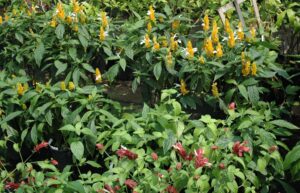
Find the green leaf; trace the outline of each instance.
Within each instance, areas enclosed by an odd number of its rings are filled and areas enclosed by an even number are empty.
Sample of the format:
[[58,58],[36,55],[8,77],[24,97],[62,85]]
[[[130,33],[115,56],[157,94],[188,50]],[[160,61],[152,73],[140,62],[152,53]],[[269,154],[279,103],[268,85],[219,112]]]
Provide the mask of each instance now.
[[175,144],[176,140],[176,138],[174,134],[172,133],[174,132],[169,132],[168,134],[168,138],[164,140],[163,145],[163,151],[165,155],[167,151],[171,149],[169,148],[173,147],[171,146]]
[[290,24],[293,25],[295,20],[295,11],[292,9],[288,9],[287,12],[287,14]]
[[36,63],[38,66],[39,67],[40,67],[42,59],[43,59],[43,56],[45,51],[44,44],[41,42],[39,42],[35,50],[34,51],[34,56]]
[[176,116],[180,115],[181,111],[181,106],[179,102],[175,101],[173,101],[172,104],[174,111],[174,115]]
[[24,40],[22,35],[21,34],[17,32],[16,34],[15,32],[15,36],[18,41],[23,44],[23,40]]
[[80,77],[80,72],[79,68],[75,68],[75,69],[72,74],[72,78],[75,85],[78,85]]
[[248,89],[248,95],[251,103],[253,104],[258,102],[259,100],[259,94],[258,90],[256,86],[249,86]]
[[84,147],[81,141],[74,141],[76,142],[72,142],[70,146],[71,150],[71,151],[77,160],[78,158],[79,162],[82,158],[84,153]]
[[244,129],[250,127],[252,124],[253,123],[249,120],[243,120],[239,126],[238,129],[241,130],[239,129]]
[[289,169],[293,164],[295,162],[300,159],[300,145],[298,145],[294,147],[291,151],[287,153],[286,157],[285,157],[283,165],[285,170]]
[[238,88],[242,96],[248,101],[248,94],[245,86],[243,85],[238,85]]
[[58,60],[57,59],[54,63],[55,67],[58,69],[55,75],[56,76],[63,72],[67,69],[67,64],[65,63],[63,63]]
[[116,64],[111,67],[109,69],[107,73],[107,76],[108,80],[112,82],[118,74],[119,72],[119,66],[120,65]]
[[27,136],[28,130],[29,129],[26,129],[22,131],[21,136],[21,141],[23,142],[26,136]]
[[281,184],[284,189],[286,193],[297,193],[297,192],[292,186],[285,182],[279,179],[276,179],[276,181],[277,181]]
[[65,32],[65,28],[63,24],[59,24],[56,28],[55,33],[58,39],[63,39],[64,34]]
[[101,165],[94,161],[86,161],[85,163],[89,164],[90,165],[95,168],[101,168]]
[[126,68],[126,60],[123,58],[121,58],[119,62],[121,67],[123,70],[124,72]]
[[74,181],[67,183],[67,188],[71,189],[76,192],[82,193],[86,193],[86,191],[85,191],[83,186],[81,182],[79,181]]
[[162,68],[160,61],[159,63],[157,63],[154,67],[153,72],[156,79],[157,81],[159,79],[161,74]]
[[77,58],[77,52],[76,48],[72,47],[70,48],[69,48],[68,52],[70,56],[73,60],[76,60]]
[[93,67],[89,64],[87,63],[82,63],[83,68],[89,72],[94,73],[95,73],[95,71]]
[[64,131],[71,131],[75,132],[75,130],[76,130],[74,126],[70,124],[69,124],[67,125],[66,125],[59,129],[59,130]]
[[183,122],[182,121],[178,121],[177,124],[177,130],[176,128],[177,137],[180,138],[185,128],[185,126]]
[[0,125],[13,119],[23,113],[23,111],[16,111],[12,113],[11,113],[4,118],[0,123]]
[[267,164],[267,163],[266,159],[262,158],[259,158],[257,161],[257,167],[258,171],[265,175],[266,173],[266,169],[265,171]]
[[88,46],[88,42],[87,38],[80,34],[79,33],[78,37],[81,44],[84,48],[85,50],[85,52]]
[[277,17],[276,26],[279,27],[280,27],[284,18],[286,14],[286,11],[284,11],[280,13]]
[[127,56],[131,59],[133,60],[134,54],[133,49],[131,48],[126,48],[125,51],[126,56]]
[[295,125],[291,123],[284,120],[278,119],[280,120],[276,120],[270,121],[271,124],[276,125],[280,127],[288,128],[289,129],[295,129],[293,130],[298,129],[300,128]]

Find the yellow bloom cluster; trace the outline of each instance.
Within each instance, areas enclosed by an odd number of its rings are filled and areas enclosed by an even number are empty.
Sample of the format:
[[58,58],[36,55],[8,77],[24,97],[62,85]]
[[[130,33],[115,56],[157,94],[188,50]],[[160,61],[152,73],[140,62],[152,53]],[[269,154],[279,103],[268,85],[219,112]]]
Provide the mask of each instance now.
[[28,85],[26,82],[23,86],[21,83],[17,83],[17,93],[20,97],[21,96],[28,90]]
[[156,21],[155,14],[155,9],[154,11],[153,6],[149,6],[149,10],[148,13],[150,21],[155,22]]
[[65,18],[65,14],[62,3],[60,1],[57,5],[57,14],[58,18],[60,18],[62,20],[66,19]]
[[160,49],[160,45],[157,41],[157,38],[155,37],[153,37],[153,49],[154,51],[158,51]]
[[200,56],[199,59],[200,64],[205,64],[205,60],[203,56]]
[[228,33],[232,31],[231,26],[230,28],[230,23],[228,19],[226,19],[225,22],[225,31]]
[[256,76],[257,72],[257,65],[254,61],[251,66],[251,61],[248,59],[246,59],[245,54],[244,52],[241,53],[242,67],[242,75],[244,76],[248,76],[250,73],[251,70],[251,75],[254,76]]
[[251,74],[254,76],[256,76],[257,70],[257,66],[255,62],[253,64],[252,62],[251,70]]
[[191,40],[190,42],[189,40],[187,43],[186,52],[187,50],[187,55],[188,59],[192,59],[194,56],[194,50],[192,44]]
[[215,81],[212,85],[212,89],[211,90],[214,97],[219,97],[219,93],[218,89],[217,84]]
[[203,29],[204,31],[208,31],[210,27],[209,25],[210,25],[209,19],[207,14],[205,14],[205,16],[203,20],[204,24],[203,22]]
[[182,79],[180,81],[180,91],[182,95],[185,95],[190,92],[187,90],[185,81]]
[[64,81],[61,81],[60,85],[60,89],[63,91],[67,90],[66,89],[66,85]]
[[1,15],[0,18],[0,26],[3,22],[3,19]]
[[150,48],[151,44],[150,46],[150,39],[148,34],[146,34],[144,38],[145,43],[144,41],[145,45],[145,47],[148,48]]
[[244,76],[248,76],[250,72],[250,60],[248,60],[243,63],[242,64],[242,75]]
[[171,51],[169,50],[165,60],[166,62],[167,67],[171,67],[173,63],[173,59]]
[[147,26],[147,30],[149,34],[150,34],[152,30],[152,26],[151,22],[148,22]]
[[229,32],[228,43],[228,47],[233,48],[235,47],[235,40],[233,31],[232,30]]
[[243,41],[244,39],[245,34],[244,36],[244,34],[243,27],[241,22],[239,22],[238,27],[238,33],[237,34],[240,41]]
[[216,52],[217,50],[216,55],[218,58],[221,58],[223,55],[222,45],[219,43],[218,42],[217,48]]
[[75,85],[72,81],[68,83],[68,88],[71,92],[72,91],[75,89]]
[[73,12],[75,13],[79,13],[81,10],[81,8],[79,4],[76,0],[73,0]]
[[105,32],[103,26],[101,26],[100,29],[99,33],[99,37],[100,41],[104,41],[105,39]]
[[98,85],[98,83],[102,83],[102,76],[100,71],[99,68],[96,68],[95,71],[95,81]]
[[172,30],[177,30],[178,29],[180,25],[180,21],[178,20],[174,20],[172,23]]
[[212,41],[209,37],[207,40],[206,38],[204,45],[205,45],[204,48],[205,51],[207,56],[209,57],[213,57],[214,53],[214,49]]
[[212,36],[211,34],[213,43],[217,44],[219,41],[218,32],[218,28],[217,23],[214,19],[213,23]]
[[170,39],[170,48],[172,51],[176,51],[178,48],[178,42],[176,41],[174,36],[173,35]]
[[108,26],[108,22],[106,14],[106,12],[101,12],[101,19],[103,28],[106,29]]

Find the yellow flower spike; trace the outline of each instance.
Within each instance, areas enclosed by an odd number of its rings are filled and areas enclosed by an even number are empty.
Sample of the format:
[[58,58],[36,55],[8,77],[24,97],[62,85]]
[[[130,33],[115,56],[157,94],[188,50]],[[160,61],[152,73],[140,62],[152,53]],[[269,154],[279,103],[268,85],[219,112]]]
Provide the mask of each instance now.
[[156,37],[153,37],[153,49],[154,51],[158,51],[160,49],[160,45],[157,41]]
[[206,40],[205,45],[205,50],[208,57],[212,57],[214,54],[214,50],[212,41],[210,38]]
[[242,62],[245,61],[245,53],[243,51],[241,54],[241,58]]
[[0,18],[0,26],[3,22],[3,19],[1,15]]
[[199,59],[200,64],[205,64],[205,60],[203,56],[200,56]]
[[72,81],[68,83],[68,89],[71,91],[75,90],[75,86],[73,82]]
[[244,76],[248,76],[250,72],[250,61],[249,60],[245,62],[242,64],[242,75]]
[[148,34],[146,34],[144,38],[145,43],[145,47],[148,48],[150,48],[151,44],[150,46],[150,39]]
[[230,33],[232,30],[230,26],[230,23],[228,19],[226,19],[225,22],[225,31],[228,33]]
[[176,41],[174,36],[170,38],[170,48],[172,51],[176,51],[178,48],[178,42]]
[[71,24],[73,20],[71,16],[67,16],[66,18],[66,22],[69,24]]
[[182,95],[185,95],[189,93],[189,91],[187,90],[185,81],[182,79],[180,81],[180,91]]
[[147,26],[147,30],[149,34],[150,34],[152,30],[152,26],[151,22],[148,22]]
[[105,32],[103,26],[100,27],[99,37],[100,41],[104,41],[105,39]]
[[152,4],[150,7],[149,5],[149,9],[148,13],[150,21],[155,22],[156,21],[155,14],[155,9],[154,11]]
[[75,13],[79,13],[81,10],[81,8],[79,4],[76,0],[73,0],[73,12]]
[[212,90],[211,88],[212,94],[214,97],[219,97],[219,93],[218,89],[217,84],[215,81],[212,85]]
[[255,62],[253,64],[252,62],[251,70],[251,74],[254,76],[256,76],[257,72],[257,66]]
[[108,22],[106,14],[106,12],[101,12],[101,19],[103,28],[106,29],[108,26]]
[[252,40],[255,39],[256,35],[256,29],[253,27],[251,27],[250,32]]
[[17,83],[17,93],[20,97],[21,96],[24,94],[24,88],[21,83]]
[[219,41],[218,32],[218,28],[217,23],[214,19],[213,23],[212,36],[211,34],[213,43],[217,44]]
[[177,30],[178,29],[180,25],[180,21],[178,20],[174,20],[172,23],[172,30]]
[[217,46],[217,51],[216,56],[219,58],[223,56],[223,53],[222,46],[219,42]]
[[210,25],[209,18],[207,14],[205,14],[205,16],[203,20],[204,24],[203,22],[203,29],[204,31],[208,31],[210,27]]
[[166,57],[166,61],[167,67],[171,67],[173,64],[173,59],[171,51],[169,49],[167,56]]
[[229,32],[228,43],[228,47],[233,48],[235,47],[235,40],[233,31],[232,30]]
[[60,89],[63,91],[67,90],[66,89],[66,85],[64,81],[61,81],[60,85]]
[[78,32],[78,25],[76,23],[73,28],[74,31],[77,32]]
[[60,1],[57,5],[57,14],[58,18],[60,18],[62,20],[66,19],[65,18],[65,14],[62,3]]
[[50,21],[50,26],[54,28],[56,27],[57,23],[55,18],[52,18],[51,23]]
[[168,43],[166,39],[163,39],[161,43],[162,43],[162,47],[166,47],[164,48],[168,47]]
[[99,68],[96,68],[95,73],[95,81],[98,85],[98,83],[102,83],[102,76],[100,71]]
[[187,43],[186,52],[187,50],[187,55],[188,59],[192,59],[194,56],[194,50],[192,44],[191,40],[190,42],[189,40]]
[[238,34],[237,34],[240,41],[243,41],[244,39],[245,34],[244,36],[244,34],[243,27],[241,22],[239,22],[238,27]]

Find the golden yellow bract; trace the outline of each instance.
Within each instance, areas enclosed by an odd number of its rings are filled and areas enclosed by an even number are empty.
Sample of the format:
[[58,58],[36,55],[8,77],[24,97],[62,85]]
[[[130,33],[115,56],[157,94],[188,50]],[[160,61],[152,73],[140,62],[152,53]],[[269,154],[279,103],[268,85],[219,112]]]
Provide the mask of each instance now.
[[212,40],[209,38],[205,40],[205,49],[204,47],[207,56],[210,57],[212,57],[214,54],[214,50]]
[[73,82],[69,82],[68,85],[68,89],[71,91],[75,90],[75,84]]
[[194,50],[192,44],[191,40],[190,42],[189,40],[187,43],[187,49],[186,47],[187,55],[188,59],[192,59],[194,56]]
[[150,46],[150,39],[148,34],[146,34],[144,38],[145,43],[144,41],[145,45],[145,47],[148,48],[150,48],[151,44]]
[[257,66],[255,62],[253,62],[251,66],[251,74],[254,76],[256,76],[257,72]]
[[100,27],[99,37],[100,41],[104,41],[105,39],[105,32],[103,26]]
[[102,76],[100,71],[99,68],[96,68],[95,71],[95,82],[98,83],[102,83]]
[[101,15],[102,25],[105,30],[108,26],[108,22],[106,14],[106,12],[101,12]]
[[152,30],[152,26],[151,22],[148,22],[147,26],[147,30],[149,34],[150,34]]
[[66,89],[66,85],[64,81],[61,81],[60,85],[60,89],[63,91],[67,90]]
[[233,48],[235,47],[235,43],[234,32],[232,30],[229,32],[228,43],[228,47]]
[[212,85],[212,90],[211,88],[212,94],[214,97],[219,97],[219,93],[218,89],[217,84],[215,81]]
[[217,44],[219,41],[218,32],[218,28],[217,23],[214,19],[213,23],[212,36],[211,34],[213,43]]
[[172,30],[177,30],[178,29],[180,25],[180,21],[178,20],[174,20],[172,23]]
[[201,56],[199,57],[199,61],[201,64],[205,64],[205,60],[203,56]]
[[239,22],[238,27],[238,37],[240,41],[243,41],[244,39],[244,35],[245,37],[243,29],[242,24],[243,23]]
[[180,81],[180,91],[182,95],[185,95],[189,93],[189,91],[187,90],[185,81],[182,79]]
[[219,58],[223,56],[223,54],[222,45],[219,43],[218,42],[217,49],[216,56]]
[[149,7],[149,12],[148,10],[149,19],[153,22],[157,21],[156,20],[155,15],[155,10],[154,10],[152,5],[150,6]]
[[207,14],[205,14],[203,21],[203,29],[204,31],[208,31],[210,27],[210,24],[209,19]]

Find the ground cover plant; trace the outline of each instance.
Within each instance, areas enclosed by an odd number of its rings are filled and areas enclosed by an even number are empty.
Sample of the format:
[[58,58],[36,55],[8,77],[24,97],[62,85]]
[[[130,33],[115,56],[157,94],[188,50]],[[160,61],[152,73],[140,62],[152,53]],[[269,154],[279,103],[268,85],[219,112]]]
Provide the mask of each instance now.
[[[6,192],[112,192],[188,192],[294,192],[300,175],[299,122],[299,87],[298,83],[299,69],[295,46],[288,51],[294,55],[283,55],[275,32],[282,26],[292,28],[295,40],[298,36],[299,3],[291,3],[288,10],[280,13],[270,11],[262,16],[264,30],[257,25],[249,1],[244,4],[245,27],[238,19],[233,11],[228,12],[224,25],[217,13],[217,9],[230,1],[211,1],[207,4],[203,1],[142,1],[138,4],[134,1],[72,1],[0,1],[5,8],[0,10],[0,153],[0,190]],[[136,101],[143,101],[134,108],[110,98],[110,88],[116,87],[123,82],[130,83],[126,90],[137,94]],[[270,6],[281,11],[283,4],[263,1],[258,5]]]

